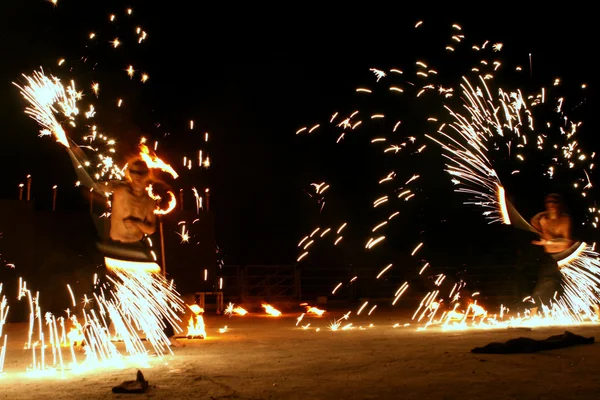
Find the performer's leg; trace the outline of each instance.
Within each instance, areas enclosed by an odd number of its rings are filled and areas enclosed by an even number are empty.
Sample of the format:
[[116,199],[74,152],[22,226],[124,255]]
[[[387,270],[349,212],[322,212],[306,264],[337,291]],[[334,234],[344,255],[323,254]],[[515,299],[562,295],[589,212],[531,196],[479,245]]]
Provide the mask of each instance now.
[[[553,299],[560,294],[561,284],[561,275],[557,263],[550,254],[544,253],[539,260],[538,278],[532,296],[537,305],[540,303],[549,307]],[[531,309],[531,316],[535,316],[539,306],[538,306]]]
[[555,295],[560,289],[560,281],[553,277],[540,277],[533,292],[532,296],[535,302],[536,302],[536,306],[531,308],[530,314],[532,317],[536,315],[540,304],[541,305],[550,306],[551,302]]
[[164,319],[165,328],[163,331],[169,340],[171,344],[172,347],[185,347],[185,345],[175,339],[175,332],[173,327],[169,321],[165,320]]

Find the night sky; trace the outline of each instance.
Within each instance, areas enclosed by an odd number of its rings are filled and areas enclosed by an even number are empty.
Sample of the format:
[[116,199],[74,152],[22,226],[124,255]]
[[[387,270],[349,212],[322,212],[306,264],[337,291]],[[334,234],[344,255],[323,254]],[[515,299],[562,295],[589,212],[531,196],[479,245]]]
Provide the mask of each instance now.
[[[360,185],[381,175],[381,168],[355,143],[345,155],[337,156],[334,136],[302,138],[294,134],[300,127],[323,123],[339,108],[351,108],[356,99],[355,87],[375,82],[369,68],[402,68],[437,46],[428,60],[449,75],[455,74],[452,65],[440,65],[453,23],[461,24],[464,36],[504,43],[501,59],[526,66],[529,52],[533,57],[533,78],[515,83],[534,86],[558,76],[575,87],[586,81],[590,87],[585,98],[587,145],[594,146],[594,92],[596,23],[588,16],[562,10],[496,10],[486,13],[477,9],[438,11],[438,15],[387,6],[360,7],[328,10],[299,3],[273,8],[246,5],[241,8],[179,2],[106,2],[59,0],[58,8],[43,0],[19,0],[3,5],[0,39],[3,58],[0,68],[1,105],[0,162],[3,171],[0,198],[17,198],[17,186],[28,173],[34,177],[34,195],[38,207],[49,207],[52,184],[63,188],[60,207],[67,210],[85,207],[73,185],[74,175],[66,153],[48,137],[37,138],[38,126],[23,114],[24,104],[12,82],[42,66],[46,72],[87,82],[93,80],[101,83],[97,122],[123,144],[121,148],[131,152],[141,134],[160,141],[159,153],[177,167],[186,151],[192,156],[202,144],[201,132],[211,132],[208,148],[213,166],[208,170],[182,171],[180,187],[212,188],[211,207],[217,214],[217,242],[228,253],[230,263],[291,263],[298,257],[297,241],[320,222],[318,207],[305,193],[311,183],[337,177],[330,204],[325,205],[330,220],[338,220],[372,204],[374,193],[365,193]],[[454,236],[454,242],[443,241],[448,249],[471,240],[473,230],[489,229],[476,210],[465,210],[442,174],[439,181],[429,182],[428,207],[430,219],[459,221],[454,225],[437,229],[442,237]],[[531,181],[518,189],[529,215],[535,212],[548,188]],[[122,48],[112,49],[107,42],[116,36],[127,37],[138,24],[149,33],[146,44],[125,43]],[[124,70],[131,63],[151,76],[146,84],[128,78]],[[412,226],[396,231],[399,243],[409,239]],[[73,72],[56,65],[59,58],[66,58]],[[91,30],[102,36],[95,44],[86,39]],[[126,106],[115,108],[115,98],[126,98]],[[111,25],[107,16],[115,12],[119,21]],[[424,19],[423,31],[415,31],[414,24]],[[369,214],[353,216],[366,225]],[[410,119],[410,111],[397,112],[404,119]],[[129,5],[135,12],[130,18],[124,12]],[[348,166],[343,173],[337,172],[340,162]],[[195,120],[195,131],[189,131],[189,120]],[[432,154],[431,166],[439,162]],[[475,222],[459,223],[469,217]]]

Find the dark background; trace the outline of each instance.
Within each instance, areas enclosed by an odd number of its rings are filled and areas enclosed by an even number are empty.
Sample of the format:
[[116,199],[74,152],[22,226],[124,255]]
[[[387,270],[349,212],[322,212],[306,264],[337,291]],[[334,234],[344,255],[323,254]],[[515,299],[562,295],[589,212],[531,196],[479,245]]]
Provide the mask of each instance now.
[[[585,101],[576,111],[585,122],[586,149],[593,148],[597,124],[594,118],[595,32],[593,18],[578,9],[560,11],[512,9],[457,9],[422,12],[386,5],[327,8],[297,3],[280,7],[209,5],[175,1],[153,5],[130,1],[135,13],[130,17],[125,14],[126,4],[110,1],[99,3],[59,0],[58,8],[43,0],[12,1],[3,6],[0,39],[3,61],[0,65],[1,104],[0,165],[2,172],[0,197],[17,198],[17,185],[32,173],[36,208],[49,209],[52,185],[59,184],[59,209],[85,210],[80,191],[72,188],[75,177],[65,151],[50,138],[37,138],[38,127],[23,114],[24,103],[11,82],[43,65],[46,72],[68,77],[67,67],[83,89],[91,80],[101,82],[100,98],[95,102],[102,130],[119,139],[122,154],[132,151],[140,135],[160,140],[159,155],[170,161],[183,176],[174,184],[182,189],[211,187],[211,207],[216,213],[217,244],[224,249],[229,263],[293,263],[299,254],[296,243],[316,226],[338,226],[350,217],[349,241],[345,250],[312,254],[311,262],[345,264],[363,258],[376,271],[387,262],[406,260],[406,253],[422,240],[428,244],[425,255],[451,267],[513,261],[515,233],[508,227],[486,225],[478,210],[460,205],[465,199],[452,193],[446,174],[424,175],[418,202],[408,204],[402,212],[411,216],[387,232],[386,251],[365,253],[366,232],[380,219],[370,208],[377,195],[374,183],[392,169],[408,174],[443,169],[433,143],[418,162],[411,158],[399,158],[392,165],[383,163],[365,136],[340,148],[325,130],[308,138],[294,135],[298,128],[326,122],[335,111],[365,108],[375,110],[384,99],[366,103],[356,99],[355,88],[375,82],[369,68],[412,67],[421,54],[455,83],[466,64],[458,53],[451,64],[441,64],[448,56],[443,47],[451,43],[452,23],[461,24],[469,49],[471,41],[503,42],[505,47],[498,57],[507,63],[523,65],[525,73],[516,81],[508,73],[502,84],[530,89],[549,84],[555,76],[575,88],[586,81],[589,91],[575,91],[573,103]],[[578,222],[584,219],[582,200],[565,189],[567,181],[549,185],[533,172],[507,186],[517,205],[527,219],[540,209],[542,196],[549,191],[563,191]],[[183,154],[194,155],[199,147],[209,151],[212,168],[187,172],[178,166]],[[331,185],[323,213],[307,193],[310,182],[330,181]],[[151,75],[146,85],[128,78],[123,70],[131,63]],[[149,33],[146,43],[138,45],[127,39],[138,24]],[[389,110],[403,120],[409,120],[416,106]],[[113,50],[107,42],[118,35],[125,44]],[[528,53],[533,55],[533,78],[527,78]],[[593,241],[593,233],[579,229],[578,235]],[[113,105],[119,96],[126,100],[122,109]],[[201,132],[211,133],[209,144],[203,144]],[[86,39],[91,30],[99,35],[94,43]],[[117,23],[107,23],[110,13],[117,13]],[[56,66],[59,58],[66,58],[68,67]],[[426,21],[419,31],[413,28],[417,20]],[[188,128],[191,119],[195,120],[195,131]],[[191,195],[185,202],[192,207]]]

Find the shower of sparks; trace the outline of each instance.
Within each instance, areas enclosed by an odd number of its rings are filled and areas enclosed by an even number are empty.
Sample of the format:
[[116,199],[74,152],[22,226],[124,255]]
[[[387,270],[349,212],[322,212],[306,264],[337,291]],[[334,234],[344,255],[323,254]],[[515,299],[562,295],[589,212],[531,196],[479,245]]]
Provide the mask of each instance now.
[[[522,127],[518,122],[521,118],[519,113],[525,105],[519,92],[512,96],[506,95],[501,103],[495,108],[491,98],[486,97],[490,92],[484,80],[480,78],[485,91],[478,87],[474,88],[466,78],[461,86],[466,100],[467,116],[455,113],[448,108],[450,115],[454,118],[454,122],[447,125],[452,134],[439,130],[439,139],[427,134],[426,137],[441,145],[449,162],[447,171],[453,177],[452,182],[460,187],[455,191],[469,195],[472,200],[466,203],[479,206],[484,209],[484,215],[492,221],[502,221],[499,193],[503,192],[502,185],[487,154],[486,142],[497,134],[502,135],[503,128],[511,126],[517,129]],[[506,124],[501,123],[498,116],[498,110],[504,110],[502,116],[508,116]],[[522,118],[527,121],[526,117]]]
[[[170,350],[170,343],[164,332],[166,322],[171,324],[177,333],[181,321],[178,314],[184,310],[182,301],[177,292],[172,289],[172,285],[161,275],[159,266],[151,262],[130,262],[108,258],[104,258],[106,265],[111,274],[108,278],[111,283],[111,294],[114,298],[105,303],[111,319],[115,325],[117,334],[123,337],[123,332],[128,337],[136,337],[135,329],[141,329],[157,354],[161,355]],[[129,343],[128,351],[133,350],[134,343]]]
[[[157,298],[148,295],[148,290],[155,292],[148,284],[165,287],[169,286],[161,276],[153,280],[143,269],[130,270],[131,265],[117,264],[107,260],[115,269],[122,269],[106,281],[91,298],[84,296],[80,318],[66,309],[67,318],[55,316],[49,312],[43,313],[40,303],[40,292],[33,293],[28,289],[25,281],[19,279],[19,299],[26,299],[30,311],[28,338],[24,348],[31,351],[31,363],[27,370],[28,376],[49,376],[59,373],[63,376],[68,371],[79,373],[100,367],[113,367],[122,368],[128,365],[147,365],[149,360],[148,352],[138,332],[141,330],[159,357],[169,351],[169,342],[159,324],[164,320],[172,322],[176,315],[173,310],[183,304],[170,290],[162,290]],[[154,312],[136,299],[130,297],[138,290],[145,292],[145,300],[160,305],[162,311]],[[114,343],[115,340],[122,341],[128,354],[127,358],[118,351]],[[84,353],[84,361],[79,360],[78,353]],[[112,333],[109,321],[112,322]],[[2,350],[5,351],[6,341]],[[2,307],[1,311],[8,311]]]
[[45,135],[54,135],[55,139],[66,147],[69,147],[67,136],[61,124],[57,119],[55,114],[60,113],[72,122],[79,111],[76,105],[78,100],[81,96],[75,89],[74,81],[66,89],[62,84],[58,78],[45,76],[43,71],[35,71],[31,77],[24,75],[23,76],[28,84],[24,87],[14,83],[20,90],[23,97],[27,100],[30,105],[25,109],[25,113],[38,122],[43,128],[40,132],[40,136]]
[[[495,91],[500,95],[497,99],[493,97],[487,83],[480,77],[480,86],[473,86],[465,77],[462,86],[466,112],[464,116],[447,108],[453,122],[448,125],[452,133],[448,134],[439,131],[440,139],[427,136],[440,144],[449,162],[447,171],[452,177],[454,183],[460,187],[455,191],[467,194],[472,200],[466,203],[484,208],[484,215],[493,221],[500,221],[510,224],[506,206],[505,193],[499,178],[488,157],[489,146],[485,143],[499,137],[509,141],[522,142],[523,146],[527,145],[527,133],[535,134],[535,127],[533,118],[534,112],[529,109],[520,91],[506,92],[500,88]],[[574,322],[581,313],[589,317],[593,306],[600,303],[600,270],[597,259],[600,255],[584,244],[581,244],[583,251],[577,252],[568,260],[563,260],[560,270],[563,276],[563,296],[556,301],[561,308],[561,315],[572,315]],[[566,164],[570,169],[577,165],[582,170],[585,181],[590,182],[589,172],[585,170],[587,166],[587,155],[579,149],[575,136],[580,123],[568,120],[559,107],[555,109],[562,117],[564,125],[556,133],[556,139],[565,141],[550,158],[550,170],[561,168]],[[542,87],[541,96],[532,96],[531,107],[544,103],[545,92]],[[592,185],[579,185],[576,181],[573,187],[580,190],[584,198]],[[532,142],[536,149],[543,148],[545,141]],[[515,159],[523,160],[522,155],[516,154]],[[557,103],[562,104],[563,100],[559,98]]]
[[[79,113],[78,103],[84,95],[75,89],[75,82],[73,81],[65,88],[59,79],[53,76],[47,76],[41,71],[36,71],[30,76],[23,75],[27,85],[23,86],[15,84],[29,104],[24,111],[41,126],[40,136],[51,135],[60,143],[72,151],[71,140],[66,133],[64,126],[74,130],[79,126],[78,119],[85,116],[82,125],[89,124],[88,120],[94,116],[94,112]],[[84,135],[81,147],[96,152],[97,162],[84,161],[80,168],[85,168],[92,177],[98,181],[104,179],[120,179],[124,176],[123,170],[114,163],[113,159],[115,140],[99,132],[96,125],[90,124],[88,132]],[[98,87],[97,83],[92,88],[96,93]],[[59,122],[59,116],[64,122]]]
[[[331,136],[337,144],[348,140],[352,131],[376,135],[363,139],[385,154],[411,156],[427,151],[424,141],[436,143],[446,162],[446,171],[460,196],[466,197],[465,205],[481,209],[486,220],[510,225],[509,206],[504,186],[496,166],[496,158],[492,151],[504,151],[503,159],[519,164],[508,176],[519,174],[528,166],[528,157],[534,152],[550,150],[545,177],[552,179],[558,171],[570,170],[574,175],[573,188],[583,197],[591,200],[593,160],[595,153],[586,153],[576,138],[582,122],[572,120],[565,114],[566,100],[559,96],[554,97],[548,87],[561,87],[563,79],[557,78],[537,93],[530,94],[520,89],[498,87],[494,79],[496,72],[508,68],[509,62],[494,58],[505,48],[504,43],[487,41],[468,44],[460,26],[453,24],[452,45],[445,48],[453,52],[463,45],[473,50],[476,61],[467,68],[468,73],[453,87],[436,83],[439,69],[424,58],[413,63],[416,68],[412,79],[402,82],[396,80],[406,74],[400,69],[392,68],[389,75],[377,68],[370,68],[376,77],[376,84],[356,88],[357,95],[381,100],[377,93],[391,92],[400,97],[413,94],[412,103],[429,102],[423,109],[438,110],[437,116],[427,115],[427,128],[419,137],[402,135],[401,121],[376,102],[374,112],[359,110],[329,114],[329,126],[321,125],[321,130],[339,130]],[[515,316],[504,306],[498,314],[489,312],[472,297],[462,294],[467,282],[450,280],[423,258],[432,250],[423,241],[412,249],[411,255],[420,260],[417,274],[427,276],[436,287],[425,295],[413,318],[423,329],[436,324],[444,329],[485,328],[527,325],[549,325],[579,323],[597,319],[593,312],[595,304],[600,304],[600,257],[590,245],[582,243],[571,256],[559,261],[564,293],[550,304],[541,305],[542,317],[532,317],[527,313]],[[425,168],[404,178],[397,171],[388,170],[376,178],[380,189],[370,205],[380,213],[387,210],[387,217],[374,222],[362,241],[365,250],[374,252],[399,241],[385,233],[401,214],[399,201],[419,199],[420,187],[416,178],[431,171]],[[328,214],[323,213],[324,196],[319,196],[322,183],[314,183],[314,194],[308,194],[320,205],[319,224],[298,243],[298,262],[308,262],[311,249],[329,245],[324,232],[335,232],[335,223],[325,222]],[[372,274],[373,279],[390,280],[393,263],[386,263]],[[331,294],[336,295],[357,280],[356,276],[351,279],[335,282]],[[600,211],[592,204],[586,223],[598,227]],[[560,122],[539,123],[548,107],[552,107]],[[409,287],[407,281],[396,291],[392,305],[396,304]],[[374,312],[377,306],[364,301],[357,313]],[[343,330],[341,320],[330,323],[330,330]],[[344,246],[339,233],[333,237],[335,246]],[[309,128],[301,128],[296,134],[304,133]],[[385,101],[396,101],[386,95]]]

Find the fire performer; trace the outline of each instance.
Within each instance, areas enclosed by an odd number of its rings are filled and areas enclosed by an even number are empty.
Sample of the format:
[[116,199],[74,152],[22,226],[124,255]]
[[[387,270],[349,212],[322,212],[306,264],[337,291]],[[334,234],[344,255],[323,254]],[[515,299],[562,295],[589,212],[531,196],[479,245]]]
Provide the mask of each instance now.
[[[156,201],[151,198],[147,190],[150,184],[154,182],[151,171],[145,161],[138,158],[128,164],[124,181],[114,181],[104,186],[106,192],[112,192],[112,201],[110,235],[110,240],[121,245],[149,253],[148,249],[144,242],[145,237],[156,233],[156,216],[154,212],[156,208]],[[165,333],[173,347],[183,347],[174,337],[175,333],[170,323],[164,321],[166,326]]]
[[[531,225],[535,228],[540,236],[540,240],[535,240],[531,243],[538,246],[543,246],[544,250],[544,254],[539,260],[538,278],[532,296],[535,302],[539,301],[543,304],[549,304],[555,293],[560,291],[561,275],[557,261],[551,256],[569,249],[573,242],[571,238],[571,218],[566,212],[564,203],[561,196],[553,193],[545,196],[545,203],[546,211],[541,212],[534,216],[531,221]],[[538,306],[531,308],[531,317],[537,314]]]

